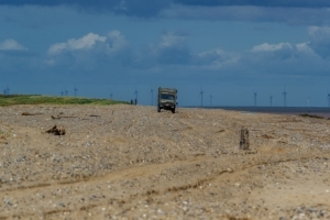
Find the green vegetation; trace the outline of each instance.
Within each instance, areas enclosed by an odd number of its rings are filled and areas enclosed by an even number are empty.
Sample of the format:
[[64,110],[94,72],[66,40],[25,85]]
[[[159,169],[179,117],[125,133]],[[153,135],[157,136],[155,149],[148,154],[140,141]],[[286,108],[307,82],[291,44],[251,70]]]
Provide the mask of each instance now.
[[324,117],[316,115],[312,115],[305,113],[306,114],[301,114],[298,116],[304,117],[313,118],[320,119],[324,119]]
[[109,99],[97,99],[93,98],[71,97],[58,97],[54,96],[32,95],[0,95],[0,106],[18,105],[31,104],[59,104],[57,105],[66,104],[86,104],[103,105],[124,104],[129,104],[128,102],[111,100]]

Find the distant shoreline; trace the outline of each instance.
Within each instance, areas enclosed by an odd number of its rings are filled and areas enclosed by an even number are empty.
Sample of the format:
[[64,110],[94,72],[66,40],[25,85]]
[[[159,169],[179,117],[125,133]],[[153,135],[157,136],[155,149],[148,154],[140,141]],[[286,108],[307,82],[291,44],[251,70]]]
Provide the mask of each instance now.
[[258,113],[282,114],[296,115],[303,114],[318,115],[326,118],[330,118],[330,108],[328,107],[247,107],[239,106],[241,107],[225,106],[217,106],[211,107],[207,106],[203,107],[197,106],[190,106],[185,108],[194,108],[215,109],[219,109],[237,111],[253,112]]

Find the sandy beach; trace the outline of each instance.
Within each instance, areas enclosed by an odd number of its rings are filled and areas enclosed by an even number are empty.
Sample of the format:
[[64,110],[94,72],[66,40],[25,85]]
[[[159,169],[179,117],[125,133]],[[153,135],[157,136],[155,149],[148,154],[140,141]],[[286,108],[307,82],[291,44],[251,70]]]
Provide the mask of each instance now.
[[[111,106],[73,105],[35,105],[0,107],[0,219],[231,219],[330,219],[330,121],[325,119],[305,118],[295,115],[282,115],[259,113],[253,114],[215,109],[179,108],[174,115],[169,111],[158,113],[155,107],[120,105]],[[241,127],[249,129],[250,150],[239,150]],[[65,132],[61,136],[46,132],[55,126]]]

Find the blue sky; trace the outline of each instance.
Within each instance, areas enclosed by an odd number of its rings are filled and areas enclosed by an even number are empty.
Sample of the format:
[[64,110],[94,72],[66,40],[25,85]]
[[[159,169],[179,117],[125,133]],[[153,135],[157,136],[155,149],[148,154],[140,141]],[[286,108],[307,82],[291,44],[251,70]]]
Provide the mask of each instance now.
[[0,0],[0,92],[9,87],[9,93],[60,95],[65,89],[71,97],[76,86],[78,96],[104,98],[111,98],[129,101],[135,97],[134,93],[137,89],[139,104],[150,105],[152,101],[151,89],[153,89],[153,105],[156,101],[156,91],[158,87],[173,87],[178,89],[178,101],[180,106],[201,105],[200,91],[204,91],[203,100],[204,107],[210,105],[212,95],[212,105],[225,106],[254,106],[254,91],[257,91],[257,106],[269,106],[271,94],[273,98],[273,106],[284,106],[283,90],[287,92],[287,106],[307,106],[309,101],[310,106],[328,106],[327,96],[330,90],[330,0],[280,0],[276,1],[246,0],[111,0],[98,0],[94,1],[80,0]]

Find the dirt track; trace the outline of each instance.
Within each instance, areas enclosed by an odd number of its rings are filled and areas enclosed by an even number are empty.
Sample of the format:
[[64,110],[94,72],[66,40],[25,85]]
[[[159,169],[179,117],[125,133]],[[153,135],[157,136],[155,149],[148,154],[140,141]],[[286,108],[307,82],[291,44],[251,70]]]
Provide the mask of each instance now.
[[[330,146],[330,120],[304,118],[297,116],[245,113],[219,110],[181,109],[175,114],[168,112],[157,113],[156,108],[149,107],[120,105],[116,106],[19,106],[0,108],[0,219],[22,218],[71,219],[225,219],[330,219],[330,176],[329,172]],[[247,152],[238,150],[241,126],[249,129],[252,150]],[[45,132],[54,126],[65,130],[65,135],[56,136]]]

